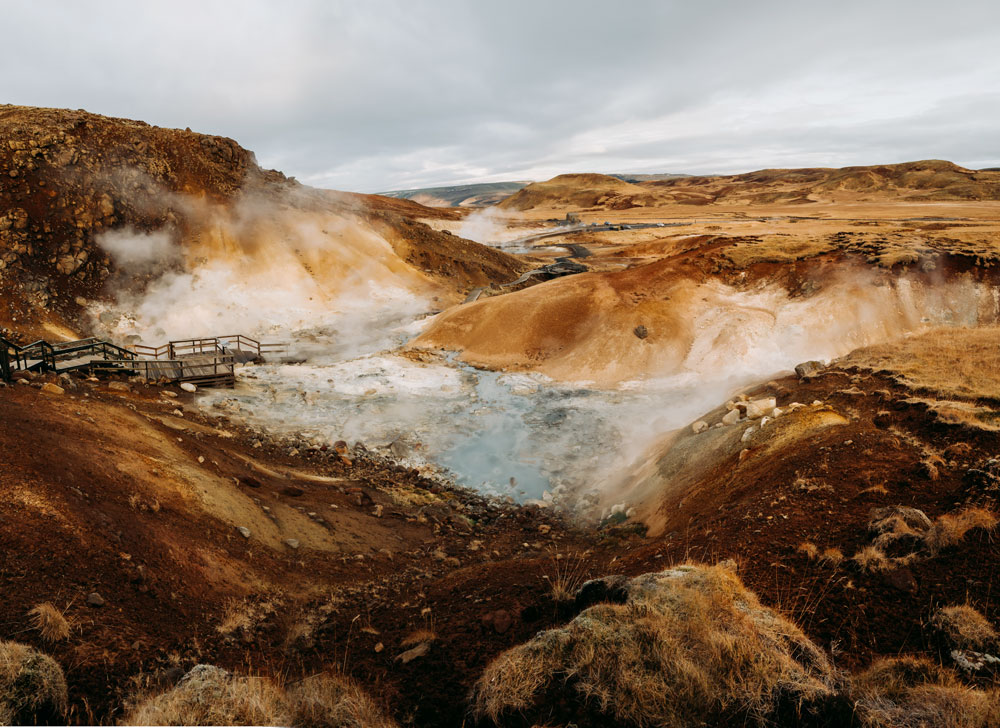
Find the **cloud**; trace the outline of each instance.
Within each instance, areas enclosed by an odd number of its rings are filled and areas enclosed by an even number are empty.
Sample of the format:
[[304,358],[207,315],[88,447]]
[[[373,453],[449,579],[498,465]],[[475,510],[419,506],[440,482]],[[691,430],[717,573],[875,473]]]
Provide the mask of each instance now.
[[758,167],[820,163],[838,165],[945,156],[963,164],[1000,165],[995,79],[1000,76],[995,30],[1000,22],[1000,5],[973,0],[951,7],[918,1],[812,3],[769,0],[753,3],[634,0],[628,3],[511,0],[493,4],[440,0],[418,4],[380,0],[363,3],[300,2],[155,0],[146,3],[7,0],[4,6],[8,40],[0,48],[0,63],[19,72],[0,75],[0,97],[14,103],[78,108],[230,136],[256,152],[261,163],[320,186],[371,191],[465,181],[542,178],[564,171],[737,171]]

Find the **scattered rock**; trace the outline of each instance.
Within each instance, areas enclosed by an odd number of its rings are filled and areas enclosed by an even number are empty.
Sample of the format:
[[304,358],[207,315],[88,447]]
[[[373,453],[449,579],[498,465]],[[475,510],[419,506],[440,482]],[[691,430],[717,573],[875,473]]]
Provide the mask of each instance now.
[[47,394],[56,395],[61,395],[65,393],[65,390],[61,387],[57,385],[50,383],[43,383],[40,391]]
[[504,634],[509,630],[513,623],[513,618],[509,611],[504,609],[500,609],[483,615],[482,620],[484,627],[491,628],[498,634]]
[[247,527],[241,526],[237,528],[237,529],[241,536],[248,540],[251,536],[251,531]]
[[709,424],[702,420],[698,420],[692,424],[692,429],[695,434],[699,434],[703,432],[709,428]]
[[772,412],[776,406],[776,398],[772,397],[768,397],[751,401],[747,406],[747,411],[746,416],[751,419],[759,419]]
[[188,382],[183,382],[179,385],[182,390],[186,392],[193,393],[197,391],[197,387],[195,384]]
[[290,548],[294,550],[298,549],[301,543],[297,539],[289,538],[283,542]]
[[643,325],[638,325],[633,331],[634,335],[641,340],[647,339],[648,335],[648,329]]
[[93,592],[87,595],[86,601],[87,605],[93,607],[100,607],[105,604],[105,600],[98,592]]
[[883,581],[886,585],[898,590],[912,594],[918,592],[918,584],[911,570],[906,567],[899,567],[890,570],[883,573],[882,577]]
[[113,381],[108,383],[108,389],[112,391],[117,391],[126,392],[131,391],[131,386],[127,382]]
[[725,425],[735,425],[739,421],[740,417],[740,413],[738,409],[734,408],[728,412],[723,417],[721,422]]
[[824,366],[822,362],[814,360],[810,360],[799,364],[794,368],[796,375],[801,378],[807,378],[813,376],[819,372]]
[[423,642],[412,648],[402,653],[395,658],[398,661],[407,664],[413,660],[426,655],[430,649],[430,642]]

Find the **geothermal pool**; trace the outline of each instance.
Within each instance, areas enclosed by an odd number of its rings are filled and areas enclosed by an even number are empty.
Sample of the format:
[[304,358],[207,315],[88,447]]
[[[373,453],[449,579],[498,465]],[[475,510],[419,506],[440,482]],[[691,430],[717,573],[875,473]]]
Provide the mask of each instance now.
[[630,458],[640,455],[642,443],[693,420],[706,408],[706,396],[717,400],[737,384],[725,381],[710,389],[692,376],[666,381],[627,384],[612,391],[557,383],[537,374],[482,371],[443,357],[439,362],[421,362],[390,351],[379,351],[343,360],[314,353],[308,363],[255,365],[239,368],[237,389],[206,392],[198,400],[202,407],[242,419],[273,434],[298,435],[318,444],[329,444],[341,439],[380,451],[405,464],[494,496],[548,502],[574,500],[587,490],[596,489]]

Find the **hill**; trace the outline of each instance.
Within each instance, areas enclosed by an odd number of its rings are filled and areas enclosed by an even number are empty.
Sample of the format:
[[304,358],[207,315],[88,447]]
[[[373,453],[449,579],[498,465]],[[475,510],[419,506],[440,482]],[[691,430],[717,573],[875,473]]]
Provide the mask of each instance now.
[[510,182],[486,183],[400,190],[381,193],[387,197],[412,200],[426,206],[435,207],[485,207],[497,204],[531,183],[514,181]]
[[[312,281],[337,288],[364,263],[374,276],[397,282],[420,295],[458,296],[470,287],[517,276],[526,266],[512,256],[433,230],[416,219],[450,218],[451,214],[405,200],[308,189],[276,171],[260,169],[253,154],[230,139],[76,111],[9,106],[0,107],[0,323],[30,335],[70,331],[83,334],[88,328],[86,302],[106,299],[116,290],[141,288],[174,267],[190,270],[212,259],[231,258],[266,279],[286,273],[286,280]],[[126,249],[111,250],[103,242],[109,233],[124,238]],[[154,236],[167,240],[161,249],[148,248]]]
[[557,210],[570,208],[610,210],[677,205],[744,205],[831,203],[875,200],[921,202],[1000,199],[1000,173],[987,170],[970,170],[946,161],[927,160],[899,164],[838,168],[767,169],[738,175],[718,176],[677,176],[667,179],[646,180],[640,176],[581,174],[560,175],[548,181],[531,184],[502,202],[499,207],[521,211],[550,208]]

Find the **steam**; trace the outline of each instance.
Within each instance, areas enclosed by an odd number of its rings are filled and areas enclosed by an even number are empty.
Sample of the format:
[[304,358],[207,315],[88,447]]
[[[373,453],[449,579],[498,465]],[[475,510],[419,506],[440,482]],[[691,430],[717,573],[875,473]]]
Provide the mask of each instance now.
[[171,233],[166,230],[160,230],[149,233],[138,231],[130,227],[106,231],[96,236],[95,243],[111,256],[120,269],[128,273],[146,273],[158,268],[163,268],[171,265],[180,259],[180,251]]
[[315,442],[358,441],[430,473],[449,475],[459,483],[487,493],[519,500],[559,503],[568,507],[595,502],[602,490],[618,484],[620,472],[666,434],[688,424],[744,388],[778,374],[807,359],[836,357],[860,346],[931,325],[988,323],[1000,317],[996,289],[966,280],[931,286],[905,279],[877,287],[865,278],[847,279],[812,297],[792,299],[778,285],[747,292],[715,282],[694,288],[701,308],[694,312],[693,336],[677,368],[609,386],[555,381],[539,373],[515,373],[478,370],[451,359],[422,363],[388,352],[303,367],[256,366],[237,392],[213,392],[203,403],[279,433],[303,436]]
[[155,271],[153,279],[141,290],[119,290],[111,316],[100,305],[92,310],[94,328],[114,337],[137,336],[150,343],[192,337],[241,333],[259,338],[308,341],[323,337],[342,349],[391,344],[396,338],[384,336],[387,325],[408,322],[431,307],[429,299],[434,290],[428,280],[397,257],[389,243],[349,211],[335,212],[295,198],[246,196],[233,206],[212,206],[182,197],[173,204],[183,210],[186,227],[183,237],[164,231],[144,235],[128,229],[105,233],[100,242],[126,272]]
[[518,225],[523,219],[520,215],[502,211],[494,207],[488,207],[473,212],[464,219],[456,233],[461,237],[511,252],[530,252],[511,242],[517,239],[548,229],[544,227],[534,227],[528,228]]
[[[380,450],[426,472],[449,475],[461,484],[511,499],[572,504],[615,481],[617,473],[668,431],[681,428],[740,389],[811,358],[829,358],[933,324],[980,324],[1000,319],[1000,299],[995,288],[967,279],[931,285],[901,277],[885,283],[863,276],[842,278],[809,297],[791,298],[778,284],[745,291],[716,282],[690,285],[684,297],[672,296],[669,311],[684,323],[670,350],[662,349],[631,381],[559,382],[541,374],[481,371],[451,359],[420,362],[395,350],[422,330],[437,288],[397,256],[391,245],[352,210],[335,211],[308,198],[249,196],[226,208],[180,197],[170,200],[183,224],[151,234],[125,229],[102,234],[100,244],[125,271],[143,271],[150,280],[142,290],[120,291],[111,312],[94,308],[94,327],[119,336],[140,336],[149,343],[198,336],[244,333],[266,341],[290,341],[306,365],[268,364],[241,368],[237,390],[204,393],[200,404],[278,434],[292,435],[321,444],[343,439]],[[460,234],[496,245],[527,232],[503,229],[512,219],[490,209],[468,216]],[[621,359],[620,352],[597,334],[597,351]],[[572,363],[577,372],[590,362],[586,355]]]

